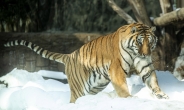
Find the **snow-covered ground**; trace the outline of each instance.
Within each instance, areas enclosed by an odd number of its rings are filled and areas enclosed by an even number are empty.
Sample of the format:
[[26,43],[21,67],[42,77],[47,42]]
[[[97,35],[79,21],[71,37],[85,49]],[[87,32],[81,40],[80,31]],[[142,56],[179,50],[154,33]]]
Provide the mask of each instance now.
[[75,104],[73,103],[69,103],[70,97],[70,92],[68,84],[64,84],[58,81],[52,79],[44,80],[42,76],[52,77],[55,78],[64,79],[67,77],[60,72],[46,71],[41,71],[33,73],[30,73],[24,70],[13,69],[10,73],[5,76],[1,77],[0,80],[8,84],[8,87],[2,84],[0,86],[0,110],[184,110],[184,81],[179,81],[171,74],[169,72],[157,71],[157,75],[159,84],[161,88],[171,99],[165,100],[160,100],[155,98],[148,89],[144,85],[139,77],[134,75],[130,78],[127,78],[129,88],[131,93],[134,97],[124,98],[119,98],[113,90],[112,84],[109,84],[107,88],[103,91],[95,95],[89,95],[82,97],[77,100]]

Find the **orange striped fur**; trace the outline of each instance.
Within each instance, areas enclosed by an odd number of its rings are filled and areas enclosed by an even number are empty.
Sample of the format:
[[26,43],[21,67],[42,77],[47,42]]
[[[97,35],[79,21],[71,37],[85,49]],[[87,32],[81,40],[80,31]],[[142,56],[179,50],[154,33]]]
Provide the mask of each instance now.
[[5,46],[23,45],[28,47],[45,58],[59,62],[65,64],[65,72],[67,76],[70,87],[71,93],[71,97],[70,102],[75,102],[77,98],[78,98],[87,94],[96,94],[101,91],[107,86],[110,81],[113,85],[117,93],[121,97],[126,97],[131,96],[128,90],[128,87],[126,81],[126,76],[130,75],[130,70],[135,69],[137,73],[142,79],[143,81],[154,94],[158,98],[168,98],[168,96],[163,93],[160,89],[158,85],[156,76],[153,65],[152,66],[151,56],[150,56],[156,45],[157,39],[153,32],[156,28],[151,28],[141,23],[132,23],[134,24],[126,25],[121,27],[115,32],[106,36],[102,36],[84,45],[79,49],[70,54],[64,54],[51,52],[29,42],[22,40],[18,40],[6,43]]

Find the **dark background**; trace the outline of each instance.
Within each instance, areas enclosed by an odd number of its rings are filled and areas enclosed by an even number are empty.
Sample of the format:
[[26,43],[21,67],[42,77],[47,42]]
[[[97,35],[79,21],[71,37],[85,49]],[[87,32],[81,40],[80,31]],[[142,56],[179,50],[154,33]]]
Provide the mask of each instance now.
[[[114,11],[112,9],[108,4],[108,0],[0,0],[0,32],[32,32],[55,31],[61,31],[84,32],[112,32],[123,25],[128,23],[124,20]],[[161,12],[160,3],[159,5],[159,0],[145,0],[146,8],[147,12],[150,17],[158,17]],[[135,18],[130,6],[126,0],[115,0],[115,3],[120,7],[126,12],[134,18]]]

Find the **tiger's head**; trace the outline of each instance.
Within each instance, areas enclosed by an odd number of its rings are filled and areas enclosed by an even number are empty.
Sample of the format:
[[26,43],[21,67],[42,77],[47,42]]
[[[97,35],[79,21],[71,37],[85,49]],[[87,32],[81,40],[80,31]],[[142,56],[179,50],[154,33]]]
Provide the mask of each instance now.
[[157,29],[154,27],[150,27],[141,23],[136,23],[128,25],[127,24],[126,30],[123,31],[126,31],[127,35],[125,36],[126,38],[127,39],[123,42],[122,42],[124,46],[122,46],[129,50],[129,52],[133,53],[135,55],[144,56],[142,57],[149,56],[154,49],[155,49],[157,41],[157,37],[154,35],[154,31]]

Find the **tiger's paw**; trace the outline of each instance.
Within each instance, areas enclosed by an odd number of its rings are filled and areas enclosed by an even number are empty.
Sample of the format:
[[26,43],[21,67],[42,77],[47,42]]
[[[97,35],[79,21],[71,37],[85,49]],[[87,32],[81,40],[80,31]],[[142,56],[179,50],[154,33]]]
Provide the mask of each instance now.
[[162,92],[157,92],[159,93],[152,93],[159,99],[169,99],[169,98],[166,94]]

